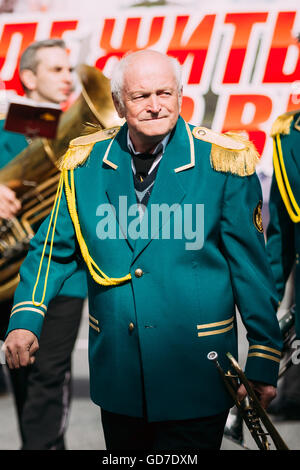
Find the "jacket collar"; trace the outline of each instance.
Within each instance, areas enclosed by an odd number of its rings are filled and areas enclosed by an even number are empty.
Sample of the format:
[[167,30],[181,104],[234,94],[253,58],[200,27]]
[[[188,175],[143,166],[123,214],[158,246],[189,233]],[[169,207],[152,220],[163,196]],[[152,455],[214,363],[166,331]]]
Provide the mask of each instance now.
[[[177,123],[164,147],[164,152],[167,151],[173,139],[175,138],[178,147],[176,152],[172,156],[172,162],[173,168],[176,173],[195,167],[195,162],[194,141],[189,126],[180,116]],[[107,149],[103,158],[103,162],[115,170],[120,166],[120,158],[124,158],[119,151],[116,151],[116,145],[118,145],[120,150],[128,153],[128,127],[126,122],[120,129],[118,133],[111,141]],[[190,151],[188,154],[186,151],[186,145],[188,142]],[[187,136],[184,138],[184,133]],[[181,135],[180,139],[177,138]]]
[[165,204],[169,207],[175,207],[180,205],[185,196],[185,191],[180,181],[179,173],[193,168],[195,164],[194,157],[194,143],[188,126],[181,117],[177,123],[172,132],[164,153],[163,157],[160,162],[154,186],[147,206],[147,210],[142,219],[140,227],[141,234],[148,233],[146,237],[141,236],[136,239],[132,239],[128,225],[130,221],[120,209],[120,197],[125,201],[127,210],[137,204],[134,187],[131,163],[131,157],[127,145],[127,124],[123,125],[119,132],[109,145],[103,158],[103,162],[110,167],[106,188],[106,193],[109,201],[114,207],[119,209],[115,214],[125,239],[133,252],[132,263],[153,239],[157,238],[158,234],[162,228],[162,224],[167,222],[173,211],[169,211],[169,215],[159,222],[158,227],[151,227],[151,205],[160,205]]

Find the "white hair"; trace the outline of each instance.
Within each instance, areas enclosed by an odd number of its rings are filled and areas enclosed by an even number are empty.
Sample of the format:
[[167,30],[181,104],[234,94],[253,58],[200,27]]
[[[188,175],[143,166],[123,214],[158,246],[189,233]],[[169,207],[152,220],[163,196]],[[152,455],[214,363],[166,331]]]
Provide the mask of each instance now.
[[[124,72],[131,62],[135,55],[146,51],[148,50],[142,51],[134,52],[122,58],[117,64],[114,68],[112,74],[110,82],[111,91],[114,97],[123,109],[124,108],[123,97],[122,95],[124,82]],[[173,69],[178,91],[180,94],[182,87],[182,71],[181,66],[176,58],[167,55],[156,51],[149,50],[149,52],[154,52],[160,55],[168,60]]]

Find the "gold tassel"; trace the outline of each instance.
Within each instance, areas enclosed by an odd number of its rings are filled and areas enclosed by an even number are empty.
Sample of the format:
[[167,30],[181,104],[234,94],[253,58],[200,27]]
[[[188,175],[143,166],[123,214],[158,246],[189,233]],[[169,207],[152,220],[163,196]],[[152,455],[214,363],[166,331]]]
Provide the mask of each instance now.
[[95,142],[91,142],[93,143],[82,145],[74,145],[73,146],[71,142],[67,151],[62,158],[58,161],[57,165],[60,171],[64,169],[69,170],[74,169],[85,162],[92,150]]
[[298,109],[297,111],[293,111],[285,113],[277,117],[271,128],[271,131],[270,136],[273,137],[279,134],[280,135],[288,135],[290,132],[290,127],[295,115],[300,111]]
[[253,143],[249,141],[241,135],[229,132],[224,134],[236,141],[243,145],[243,148],[239,149],[228,149],[212,143],[211,156],[211,162],[212,166],[216,171],[227,172],[241,176],[249,176],[255,172],[256,166],[259,161],[259,155]]
[[96,124],[93,133],[86,132],[87,134],[78,137],[74,139],[69,143],[69,147],[67,151],[57,163],[58,170],[71,170],[82,164],[86,161],[92,150],[95,143],[113,138],[117,133],[120,129],[120,125],[112,128],[101,129],[95,132],[95,128],[99,128]]

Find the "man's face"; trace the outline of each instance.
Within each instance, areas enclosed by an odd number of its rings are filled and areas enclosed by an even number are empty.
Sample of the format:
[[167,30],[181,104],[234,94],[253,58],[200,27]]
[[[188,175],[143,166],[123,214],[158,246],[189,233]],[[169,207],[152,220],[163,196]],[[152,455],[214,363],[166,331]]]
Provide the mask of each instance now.
[[52,102],[58,104],[67,100],[72,92],[72,69],[71,69],[67,52],[63,48],[57,47],[46,47],[38,50],[37,53],[38,65],[35,73],[31,73],[29,85],[25,84],[30,90],[30,98],[40,102]]
[[137,151],[142,151],[149,150],[173,129],[178,119],[181,101],[181,91],[179,94],[176,80],[172,66],[166,58],[160,55],[153,53],[146,54],[135,57],[129,67],[127,67],[124,73],[123,100],[124,105],[123,109],[117,106],[120,117],[125,117],[127,122],[131,139]]

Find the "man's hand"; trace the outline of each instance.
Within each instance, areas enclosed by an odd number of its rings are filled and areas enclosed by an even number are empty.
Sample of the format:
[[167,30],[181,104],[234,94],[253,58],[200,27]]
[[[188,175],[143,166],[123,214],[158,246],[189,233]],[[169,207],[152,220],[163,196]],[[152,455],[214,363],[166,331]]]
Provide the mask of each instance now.
[[22,329],[16,329],[9,333],[3,346],[3,350],[5,351],[6,359],[8,365],[10,369],[18,368],[29,365],[33,364],[35,359],[34,354],[38,350],[39,346],[37,338],[31,331]]
[[0,217],[2,218],[9,219],[16,215],[16,213],[20,210],[21,206],[20,202],[17,198],[15,192],[8,187],[2,184],[0,184]]
[[[256,393],[260,403],[263,408],[266,409],[270,403],[276,396],[276,389],[274,386],[265,384],[259,382],[255,382],[249,381],[253,388]],[[243,400],[247,394],[246,390],[243,384],[241,384],[237,392],[237,396],[239,401]]]

